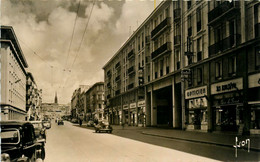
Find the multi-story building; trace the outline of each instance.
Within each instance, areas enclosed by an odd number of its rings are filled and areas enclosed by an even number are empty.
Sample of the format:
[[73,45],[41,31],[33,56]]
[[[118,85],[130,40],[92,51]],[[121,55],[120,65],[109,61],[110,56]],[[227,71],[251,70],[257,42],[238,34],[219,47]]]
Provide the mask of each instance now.
[[86,91],[84,95],[86,97],[84,97],[86,102],[86,106],[84,110],[84,111],[86,115],[86,119],[87,121],[92,120],[96,120],[94,119],[101,120],[106,119],[106,117],[104,114],[104,82],[97,82]]
[[0,56],[1,78],[0,76],[1,82],[1,120],[25,120],[26,114],[26,70],[25,70],[28,66],[22,50],[19,44],[18,40],[12,27],[10,26],[1,26],[1,40],[0,38],[1,46]]
[[84,93],[91,87],[88,85],[80,85],[79,88],[74,91],[72,96],[71,103],[71,115],[73,118],[77,118],[79,114],[84,114],[85,106],[86,106],[86,102],[84,98]]
[[26,106],[27,116],[27,120],[36,120],[40,118],[41,107],[42,97],[42,90],[37,88],[37,84],[35,82],[33,75],[29,72],[27,73],[26,90]]
[[143,124],[147,126],[166,126],[191,130],[218,131],[229,131],[259,133],[260,81],[259,56],[260,5],[258,1],[164,1],[156,8],[107,63],[103,68],[105,72],[105,94],[107,103],[108,113],[111,117],[110,121],[115,124],[117,119],[130,125]]

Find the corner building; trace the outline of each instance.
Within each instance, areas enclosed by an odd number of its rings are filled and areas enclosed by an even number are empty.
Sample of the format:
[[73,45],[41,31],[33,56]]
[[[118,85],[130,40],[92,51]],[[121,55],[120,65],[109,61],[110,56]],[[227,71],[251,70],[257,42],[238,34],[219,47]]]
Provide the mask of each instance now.
[[113,123],[118,124],[122,122],[132,125],[155,126],[164,126],[188,130],[211,131],[232,131],[240,133],[246,133],[259,134],[259,102],[260,98],[259,81],[259,43],[260,2],[254,1],[195,1],[163,1],[158,6],[139,27],[103,68],[105,72],[105,93],[107,104],[107,113]]

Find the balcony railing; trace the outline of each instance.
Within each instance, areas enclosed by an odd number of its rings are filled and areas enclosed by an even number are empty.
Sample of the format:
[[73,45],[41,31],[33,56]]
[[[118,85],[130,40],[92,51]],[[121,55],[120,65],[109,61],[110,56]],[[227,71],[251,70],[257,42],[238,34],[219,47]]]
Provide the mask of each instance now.
[[149,44],[151,40],[151,36],[146,36],[145,39],[146,44]]
[[167,42],[161,46],[153,52],[152,53],[151,55],[152,59],[153,59],[158,56],[171,50],[171,42]]
[[258,24],[255,24],[255,35],[256,39],[258,37],[260,37],[260,23],[256,23]]
[[168,17],[169,18],[165,18],[157,27],[156,26],[154,30],[152,30],[151,35],[152,38],[156,37],[154,36],[156,35],[165,28],[170,25],[170,18]]
[[128,85],[128,90],[134,88],[134,83],[132,83]]
[[134,66],[131,67],[127,69],[129,70],[127,71],[128,73],[128,75],[134,72]]
[[132,58],[134,55],[134,49],[132,49],[128,54],[128,59]]
[[233,47],[239,44],[240,44],[241,40],[241,35],[237,34],[233,35],[232,35],[210,46],[209,47],[209,55],[213,55],[219,52],[221,52],[228,49]]
[[234,9],[238,8],[239,6],[239,1],[233,2],[235,1],[229,2],[230,1],[225,1],[218,6],[208,13],[208,21],[209,23],[214,20],[225,15]]
[[174,45],[180,45],[181,41],[181,35],[178,35],[174,36]]
[[181,9],[179,8],[175,9],[174,10],[174,19],[175,23],[176,21],[180,20],[181,16]]

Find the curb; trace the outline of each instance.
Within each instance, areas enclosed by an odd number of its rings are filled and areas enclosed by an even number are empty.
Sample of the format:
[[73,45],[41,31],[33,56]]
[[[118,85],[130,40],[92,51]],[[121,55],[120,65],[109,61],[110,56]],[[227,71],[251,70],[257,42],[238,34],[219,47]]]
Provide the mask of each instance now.
[[[162,135],[156,134],[151,133],[141,132],[142,134],[147,135],[160,137],[172,139],[187,141],[192,142],[198,143],[209,144],[218,146],[222,146],[226,147],[233,148],[233,145],[231,145],[220,143],[213,142],[207,141],[200,141],[191,139],[187,139],[178,137],[174,137]],[[260,152],[260,148],[251,148],[249,149],[255,151]]]

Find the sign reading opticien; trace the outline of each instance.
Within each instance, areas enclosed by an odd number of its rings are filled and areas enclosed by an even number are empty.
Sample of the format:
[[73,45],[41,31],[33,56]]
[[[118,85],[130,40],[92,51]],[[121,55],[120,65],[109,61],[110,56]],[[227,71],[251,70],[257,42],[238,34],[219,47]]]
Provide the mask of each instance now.
[[196,88],[187,90],[185,92],[185,99],[189,99],[193,98],[202,97],[207,95],[207,86],[203,86],[203,87]]

